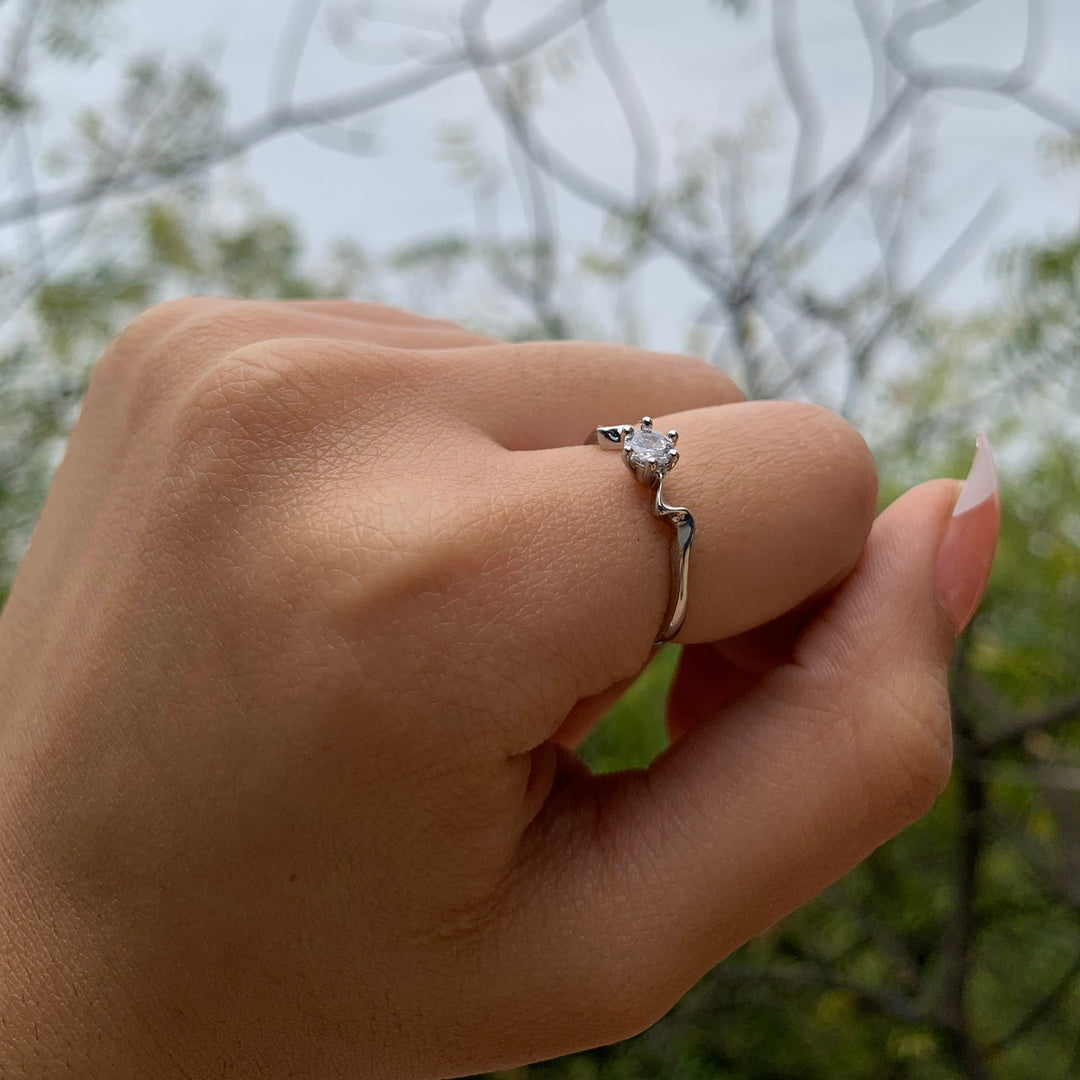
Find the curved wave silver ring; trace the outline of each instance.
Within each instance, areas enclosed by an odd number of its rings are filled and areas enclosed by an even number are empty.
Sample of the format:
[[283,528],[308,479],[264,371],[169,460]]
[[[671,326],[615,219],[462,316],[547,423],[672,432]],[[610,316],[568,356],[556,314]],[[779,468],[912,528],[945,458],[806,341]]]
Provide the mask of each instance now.
[[596,443],[604,449],[623,450],[623,460],[639,483],[654,492],[652,514],[669,522],[674,531],[671,553],[671,582],[668,606],[660,632],[653,644],[660,645],[677,636],[685,618],[688,595],[689,556],[695,533],[695,520],[687,508],[668,505],[663,500],[663,480],[679,460],[679,453],[676,447],[679,432],[672,430],[665,434],[654,429],[651,417],[643,417],[639,429],[631,425],[599,426],[585,442]]

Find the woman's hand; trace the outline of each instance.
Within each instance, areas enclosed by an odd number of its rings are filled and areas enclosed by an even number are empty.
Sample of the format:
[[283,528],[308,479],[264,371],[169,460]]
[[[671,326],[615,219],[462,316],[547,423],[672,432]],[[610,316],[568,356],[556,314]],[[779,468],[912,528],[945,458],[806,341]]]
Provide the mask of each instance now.
[[[257,303],[193,300],[156,307],[137,320],[103,357],[0,626],[0,1070],[6,1078],[443,1077],[502,1067],[620,1039],[648,1026],[724,954],[824,887],[929,806],[949,775],[950,752],[946,673],[957,623],[978,599],[995,540],[996,494],[949,522],[959,485],[943,480],[911,491],[874,524],[875,468],[858,434],[825,409],[790,403],[746,403],[727,377],[697,360],[587,343],[505,344],[387,308],[341,302]],[[698,518],[683,664],[670,709],[675,744],[647,771],[593,778],[568,750],[647,661],[667,603],[669,532],[618,459],[581,443],[597,424],[631,423],[647,413],[680,432],[681,462],[664,491]]]

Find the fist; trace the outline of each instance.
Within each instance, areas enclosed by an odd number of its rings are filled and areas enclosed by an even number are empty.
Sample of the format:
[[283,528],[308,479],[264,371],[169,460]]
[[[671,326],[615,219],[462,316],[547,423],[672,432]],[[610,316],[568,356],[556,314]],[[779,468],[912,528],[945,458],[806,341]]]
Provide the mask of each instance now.
[[[817,892],[931,804],[949,772],[946,672],[954,630],[934,594],[934,561],[957,491],[947,480],[915,489],[873,526],[876,472],[861,438],[827,410],[793,403],[745,403],[729,378],[699,360],[586,342],[507,344],[388,308],[343,302],[243,303],[201,299],[163,305],[142,315],[103,356],[0,625],[0,1014],[0,1073],[15,1078],[182,1076],[436,1078],[510,1066],[619,1039],[645,1028],[729,950]],[[582,444],[595,426],[635,422],[645,413],[680,433],[681,464],[665,481],[665,496],[697,517],[682,663],[668,712],[672,746],[647,771],[593,777],[572,749],[649,658],[668,603],[670,531],[618,458]]]

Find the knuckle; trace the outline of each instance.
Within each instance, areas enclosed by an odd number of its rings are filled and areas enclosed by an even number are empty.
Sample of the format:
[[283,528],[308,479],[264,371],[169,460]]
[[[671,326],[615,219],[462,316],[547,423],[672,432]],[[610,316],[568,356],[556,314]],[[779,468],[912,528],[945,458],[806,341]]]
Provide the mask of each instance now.
[[264,452],[281,449],[283,441],[300,434],[306,422],[311,424],[310,411],[318,402],[317,373],[304,364],[294,343],[270,341],[236,349],[217,362],[190,377],[177,405],[176,427],[178,447],[200,453],[205,450],[236,452],[243,448]]
[[285,338],[259,341],[232,349],[215,362],[191,373],[179,409],[195,428],[208,427],[216,433],[230,433],[246,441],[264,435],[275,441],[282,435],[300,436],[322,421],[339,420],[361,408],[378,412],[388,391],[400,390],[402,383],[422,382],[414,357],[399,350],[344,341]]
[[252,365],[256,364],[259,345],[267,339],[280,337],[280,320],[271,319],[264,303],[245,301],[222,300],[192,308],[186,318],[174,320],[160,337],[151,358],[155,368],[160,370],[171,385],[184,389],[205,371],[219,365],[228,365],[232,356],[243,356],[245,349],[254,350],[249,361]]
[[[164,433],[161,465],[174,501],[205,507],[250,506],[253,513],[278,521],[275,531],[285,548],[283,559],[316,566],[325,562],[328,575],[336,573],[350,551],[368,556],[380,552],[384,564],[422,544],[421,569],[427,566],[431,550],[439,547],[424,529],[451,531],[451,524],[440,524],[451,512],[443,505],[412,507],[408,487],[394,481],[402,464],[389,459],[400,451],[392,441],[359,438],[361,426],[388,414],[387,396],[399,393],[399,381],[416,376],[396,351],[348,342],[291,338],[244,345],[189,376],[155,429]],[[384,482],[357,507],[356,490],[377,469],[384,469]],[[406,559],[412,573],[420,573],[414,559]],[[301,556],[294,561],[288,551],[297,547]]]
[[108,346],[95,367],[94,379],[113,381],[122,378],[137,377],[147,365],[148,361],[159,357],[164,343],[177,327],[214,309],[223,302],[210,298],[194,297],[163,302],[149,307],[135,317]]
[[303,390],[288,396],[289,364],[272,360],[268,351],[261,348],[236,352],[185,381],[186,385],[171,394],[169,408],[154,429],[163,432],[162,465],[170,503],[181,517],[193,510],[230,516],[243,505],[252,511],[254,502],[265,503],[268,490],[276,491],[274,501],[282,511],[286,500],[295,499],[306,441],[302,424]]
[[217,298],[207,297],[187,297],[163,302],[151,306],[136,316],[122,333],[121,338],[130,335],[143,342],[168,334],[177,326],[218,309],[228,302]]

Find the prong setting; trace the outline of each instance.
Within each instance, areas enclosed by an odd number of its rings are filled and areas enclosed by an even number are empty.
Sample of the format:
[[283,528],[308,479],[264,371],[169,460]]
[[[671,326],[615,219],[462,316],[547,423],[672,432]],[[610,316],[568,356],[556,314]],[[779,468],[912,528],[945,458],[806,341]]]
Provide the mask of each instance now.
[[674,466],[678,459],[674,437],[653,429],[651,417],[643,417],[640,429],[632,429],[624,438],[623,445],[626,463],[640,483],[654,490],[663,478]]
[[671,559],[671,590],[666,616],[654,644],[660,645],[675,638],[682,626],[686,612],[689,557],[695,530],[693,515],[687,508],[668,505],[663,499],[663,482],[666,475],[678,463],[679,453],[676,447],[678,432],[674,428],[665,434],[654,430],[652,418],[645,416],[637,430],[631,424],[598,428],[588,441],[595,441],[606,449],[622,449],[625,462],[637,481],[653,491],[652,515],[666,520],[674,531]]

